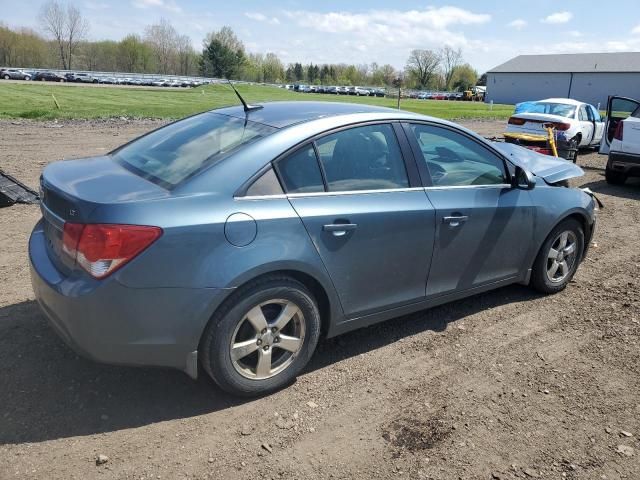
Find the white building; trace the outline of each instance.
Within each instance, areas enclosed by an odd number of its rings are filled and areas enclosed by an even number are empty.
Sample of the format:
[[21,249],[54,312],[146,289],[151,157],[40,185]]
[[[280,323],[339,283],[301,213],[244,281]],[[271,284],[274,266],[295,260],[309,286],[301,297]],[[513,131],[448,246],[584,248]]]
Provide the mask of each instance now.
[[513,104],[524,101],[554,97],[571,98],[605,108],[608,95],[617,95],[640,99],[640,52],[561,54],[539,55],[520,55],[487,72],[487,94],[484,100],[496,103]]

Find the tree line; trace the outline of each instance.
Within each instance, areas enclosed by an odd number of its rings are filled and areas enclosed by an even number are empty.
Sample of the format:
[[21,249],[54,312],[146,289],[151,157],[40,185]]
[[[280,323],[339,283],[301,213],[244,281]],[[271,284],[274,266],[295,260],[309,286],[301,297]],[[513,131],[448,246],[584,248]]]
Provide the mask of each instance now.
[[205,36],[201,52],[196,52],[188,35],[181,35],[167,19],[161,19],[158,23],[148,25],[141,34],[132,33],[117,41],[110,40],[88,41],[90,25],[76,6],[51,0],[42,5],[38,14],[39,32],[26,28],[12,29],[0,22],[0,66],[10,67],[53,68],[99,71],[114,71],[182,75],[201,75],[211,77],[270,83],[300,83],[334,85],[353,85],[388,86],[400,84],[407,88],[443,90],[463,90],[478,83],[478,74],[469,64],[464,62],[461,50],[446,46],[439,50],[416,49],[410,52],[404,69],[398,69],[388,64],[320,64],[295,62],[285,65],[275,53],[250,53],[231,28],[226,26]]

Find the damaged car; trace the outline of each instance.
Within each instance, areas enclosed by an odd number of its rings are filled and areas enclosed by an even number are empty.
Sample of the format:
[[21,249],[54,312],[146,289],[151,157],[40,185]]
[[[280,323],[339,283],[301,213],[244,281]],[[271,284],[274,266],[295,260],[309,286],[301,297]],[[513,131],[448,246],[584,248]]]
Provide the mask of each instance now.
[[321,336],[328,337],[511,284],[529,285],[542,293],[558,293],[568,285],[587,252],[597,220],[594,198],[579,189],[567,188],[567,180],[584,174],[579,166],[508,144],[491,142],[454,123],[409,112],[365,105],[323,102],[278,102],[224,108],[198,114],[157,129],[103,156],[48,164],[41,176],[41,217],[28,241],[34,295],[55,330],[78,353],[101,362],[178,368],[193,377],[204,371],[225,391],[246,396],[266,394],[291,383],[310,360]]
[[[591,105],[571,99],[561,98],[548,99],[517,104],[514,113],[508,120],[506,134],[545,135],[548,128],[553,129],[558,155],[575,163],[579,148],[595,147],[599,145],[605,129],[603,120],[595,107]],[[522,146],[528,146],[525,141]]]

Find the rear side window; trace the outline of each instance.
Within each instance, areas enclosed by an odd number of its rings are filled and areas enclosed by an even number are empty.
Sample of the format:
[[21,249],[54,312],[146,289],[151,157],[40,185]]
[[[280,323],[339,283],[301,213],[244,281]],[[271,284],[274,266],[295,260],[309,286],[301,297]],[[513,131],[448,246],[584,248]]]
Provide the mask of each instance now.
[[287,193],[311,193],[324,191],[324,184],[313,145],[310,144],[301,148],[284,158],[278,161],[277,165],[278,173]]
[[278,195],[284,193],[272,167],[270,168],[256,180],[251,185],[247,190],[245,196],[261,196]]
[[230,116],[207,112],[169,125],[136,140],[112,153],[114,159],[141,176],[169,188],[174,186],[206,167],[221,160],[241,147],[275,132],[276,128]]
[[404,188],[410,186],[404,162],[397,139],[390,124],[380,124],[352,128],[328,135],[316,142],[319,156],[325,173],[328,191],[348,191]]

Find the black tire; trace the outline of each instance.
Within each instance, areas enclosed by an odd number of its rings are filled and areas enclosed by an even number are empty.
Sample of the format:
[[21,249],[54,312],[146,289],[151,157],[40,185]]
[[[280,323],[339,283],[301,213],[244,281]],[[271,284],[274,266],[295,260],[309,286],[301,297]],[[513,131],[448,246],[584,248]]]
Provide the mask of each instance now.
[[9,75],[5,75],[2,77],[6,80],[9,80],[10,78],[10,76]]
[[627,181],[627,176],[623,173],[614,171],[607,168],[605,170],[605,179],[608,184],[617,185],[622,185]]
[[[303,284],[287,276],[276,275],[264,277],[248,284],[236,291],[218,310],[213,316],[206,328],[200,344],[200,358],[202,366],[220,388],[232,394],[247,397],[268,394],[290,384],[307,364],[315,349],[320,335],[321,319],[317,304],[313,296]],[[274,299],[282,299],[292,303],[300,309],[304,326],[304,337],[301,348],[296,354],[291,356],[292,360],[283,370],[268,378],[258,379],[247,378],[237,370],[231,357],[230,347],[235,339],[234,336],[240,325],[246,321],[247,313],[256,306]]]
[[[568,218],[559,223],[550,233],[543,244],[534,262],[532,272],[530,285],[535,289],[540,292],[548,294],[553,294],[562,291],[572,279],[582,259],[585,245],[585,237],[582,225],[576,220],[572,218]],[[564,232],[572,232],[575,237],[575,256],[568,269],[568,273],[560,280],[556,281],[552,281],[548,275],[549,261],[554,262],[549,256],[550,251],[558,238]]]

